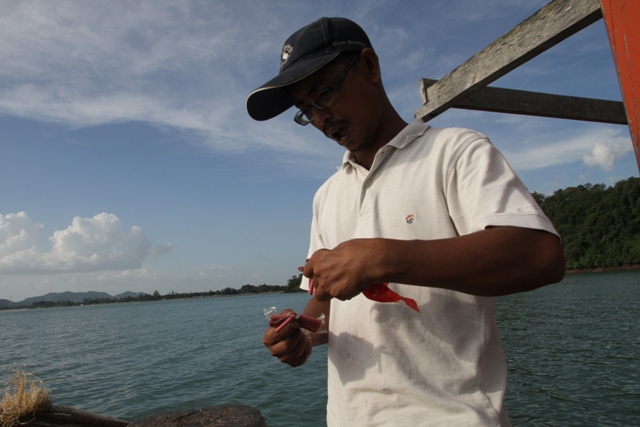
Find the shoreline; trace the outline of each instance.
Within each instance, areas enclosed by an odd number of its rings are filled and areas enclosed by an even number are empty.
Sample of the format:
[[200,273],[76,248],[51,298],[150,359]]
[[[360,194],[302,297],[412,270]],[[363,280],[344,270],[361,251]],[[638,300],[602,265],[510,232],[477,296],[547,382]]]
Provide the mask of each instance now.
[[567,274],[582,273],[595,273],[609,271],[625,270],[629,270],[640,269],[640,264],[631,264],[629,265],[625,265],[614,267],[603,267],[588,269],[570,269],[572,270],[567,269],[565,273]]
[[293,293],[306,293],[306,291],[288,292],[281,290],[279,291],[251,292],[243,292],[235,294],[205,295],[163,298],[155,299],[133,300],[127,301],[115,300],[111,300],[103,302],[90,302],[88,303],[74,302],[68,305],[62,304],[67,301],[47,301],[43,300],[38,302],[52,302],[52,305],[43,307],[35,307],[31,305],[22,305],[18,303],[13,303],[10,305],[4,306],[0,306],[0,311],[7,311],[56,308],[81,307],[95,306],[100,305],[125,304],[155,302],[164,302],[176,300],[192,300],[197,299],[220,298],[262,295],[269,295]]

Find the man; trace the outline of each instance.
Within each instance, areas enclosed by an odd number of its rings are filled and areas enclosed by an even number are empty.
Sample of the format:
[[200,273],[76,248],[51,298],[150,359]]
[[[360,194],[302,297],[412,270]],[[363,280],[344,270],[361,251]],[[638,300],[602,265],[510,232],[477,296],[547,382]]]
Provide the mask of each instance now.
[[[328,320],[328,334],[303,334],[296,320],[278,331],[269,327],[262,338],[272,355],[294,367],[306,362],[314,345],[329,343],[327,425],[332,426],[510,426],[503,404],[507,368],[493,313],[495,296],[531,290],[563,279],[564,257],[556,231],[499,152],[480,133],[465,129],[434,129],[418,120],[407,124],[390,104],[383,87],[378,59],[365,32],[354,22],[340,18],[323,18],[295,32],[284,44],[279,75],[247,96],[247,111],[255,120],[267,120],[296,105],[295,122],[312,125],[346,149],[342,167],[318,191],[314,199],[309,258],[305,266],[303,286],[308,288],[311,277],[314,294],[302,313],[314,317],[324,313]],[[378,302],[362,294],[370,285],[388,283],[391,290],[416,302],[419,312],[400,302]]]

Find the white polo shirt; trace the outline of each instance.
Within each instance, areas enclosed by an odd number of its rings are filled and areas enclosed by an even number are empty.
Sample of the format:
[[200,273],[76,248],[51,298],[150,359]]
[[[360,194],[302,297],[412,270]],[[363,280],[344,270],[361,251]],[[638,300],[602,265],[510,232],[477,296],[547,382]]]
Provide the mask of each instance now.
[[[440,289],[398,284],[389,285],[401,295],[416,300],[421,310],[420,315],[401,303],[376,303],[360,295],[349,301],[332,300],[329,330],[327,426],[510,426],[502,404],[506,387],[507,366],[494,317],[494,299]],[[474,233],[488,226],[515,226],[543,230],[556,234],[555,229],[502,156],[483,135],[471,130],[457,128],[435,129],[416,119],[379,151],[369,171],[357,164],[347,151],[342,167],[322,185],[315,196],[309,256],[319,248],[332,248],[352,238],[439,239]]]

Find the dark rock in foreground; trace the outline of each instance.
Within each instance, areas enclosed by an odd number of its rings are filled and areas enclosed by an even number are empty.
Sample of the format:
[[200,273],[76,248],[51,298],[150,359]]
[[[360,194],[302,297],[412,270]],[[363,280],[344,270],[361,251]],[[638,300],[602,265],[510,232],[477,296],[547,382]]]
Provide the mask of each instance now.
[[192,410],[188,410],[176,411],[164,414],[147,417],[129,424],[129,427],[267,427],[263,417],[259,411],[251,406],[243,405],[216,405]]

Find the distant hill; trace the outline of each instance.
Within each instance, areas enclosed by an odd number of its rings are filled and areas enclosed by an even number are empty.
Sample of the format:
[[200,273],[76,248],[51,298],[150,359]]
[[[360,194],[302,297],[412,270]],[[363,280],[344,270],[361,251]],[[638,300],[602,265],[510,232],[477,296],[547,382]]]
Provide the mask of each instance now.
[[[122,298],[139,296],[142,293],[126,292],[113,296],[107,293],[103,292],[90,291],[86,292],[70,292],[57,293],[51,293],[41,296],[28,298],[15,304],[18,305],[30,305],[37,302],[62,302],[69,301],[75,303],[81,303],[85,301],[85,299],[90,299],[94,300],[99,299],[116,300]],[[2,303],[0,301],[0,307],[2,307]],[[0,300],[1,301],[7,301],[5,300]]]
[[7,307],[13,304],[13,302],[9,300],[4,299],[0,299],[0,308]]

